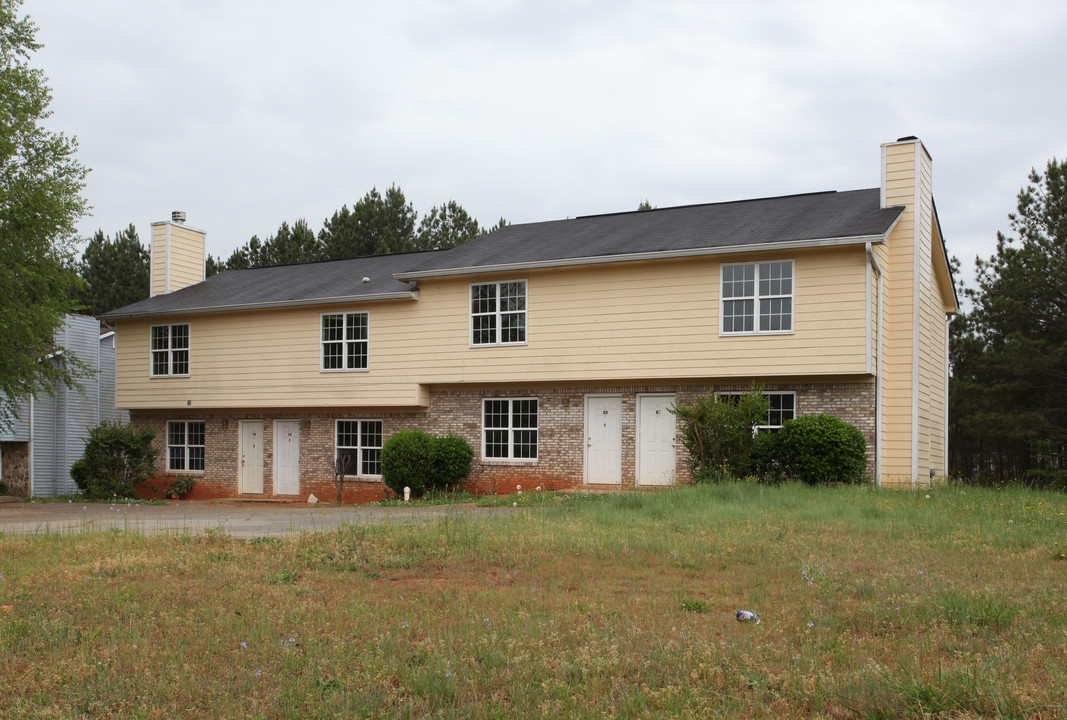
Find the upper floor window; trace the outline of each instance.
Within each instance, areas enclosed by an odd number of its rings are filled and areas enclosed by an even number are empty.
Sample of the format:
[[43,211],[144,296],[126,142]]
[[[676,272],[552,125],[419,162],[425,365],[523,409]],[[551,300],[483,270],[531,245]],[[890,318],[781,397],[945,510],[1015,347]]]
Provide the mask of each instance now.
[[526,340],[527,300],[527,284],[525,280],[494,283],[472,284],[470,288],[470,345],[495,345],[524,344]]
[[368,342],[369,312],[353,312],[348,313],[322,314],[321,319],[321,371],[368,370]]
[[336,425],[336,438],[335,442],[337,463],[346,476],[371,476],[376,477],[381,475],[381,451],[383,443],[383,423],[379,420],[337,420]]
[[201,421],[168,421],[167,426],[167,443],[168,471],[205,471],[205,423]]
[[151,326],[151,376],[189,376],[189,324],[172,324]]
[[483,459],[507,459],[536,460],[538,456],[538,399],[493,399],[483,399]]
[[721,266],[721,333],[728,334],[789,333],[793,331],[793,316],[794,264],[791,260],[751,263],[725,264]]

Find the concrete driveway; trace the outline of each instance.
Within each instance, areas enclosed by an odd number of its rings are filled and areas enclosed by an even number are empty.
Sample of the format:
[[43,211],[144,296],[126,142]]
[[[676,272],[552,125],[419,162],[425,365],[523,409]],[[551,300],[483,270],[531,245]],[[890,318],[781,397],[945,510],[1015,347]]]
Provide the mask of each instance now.
[[247,539],[266,536],[277,537],[296,532],[332,530],[343,524],[420,522],[460,516],[487,517],[516,512],[514,508],[481,508],[471,504],[410,507],[377,507],[263,503],[243,501],[179,501],[166,506],[122,502],[110,505],[99,503],[0,503],[0,533],[11,534],[55,533],[62,534],[118,529],[148,534],[197,534],[207,532],[218,532],[234,538]]

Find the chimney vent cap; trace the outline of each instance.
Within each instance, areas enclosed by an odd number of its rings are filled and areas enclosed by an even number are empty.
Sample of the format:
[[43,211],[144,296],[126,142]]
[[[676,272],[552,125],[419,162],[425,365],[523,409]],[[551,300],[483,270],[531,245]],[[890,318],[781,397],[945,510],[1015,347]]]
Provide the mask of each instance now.
[[177,210],[172,212],[171,217],[173,223],[180,224],[184,224],[186,220],[186,212],[184,211]]

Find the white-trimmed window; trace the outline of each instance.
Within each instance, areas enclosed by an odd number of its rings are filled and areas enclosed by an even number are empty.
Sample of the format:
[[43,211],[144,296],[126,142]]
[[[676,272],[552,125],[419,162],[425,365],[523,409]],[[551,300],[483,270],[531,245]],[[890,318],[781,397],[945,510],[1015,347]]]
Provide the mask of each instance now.
[[721,334],[793,333],[794,268],[793,260],[778,260],[762,262],[725,264],[721,266]]
[[475,346],[512,345],[526,343],[527,312],[527,283],[524,279],[504,282],[474,284],[470,285],[470,345]]
[[538,400],[533,398],[485,398],[483,402],[482,456],[486,459],[515,460],[536,460],[538,455]]
[[[766,391],[761,394],[769,400],[770,404],[764,423],[754,427],[755,431],[778,431],[786,421],[794,419],[796,415],[796,394],[792,391]],[[738,393],[719,393],[718,397],[732,400],[737,403],[742,395]]]
[[189,324],[156,325],[150,327],[151,339],[151,376],[155,377],[176,376],[189,376]]
[[381,477],[381,452],[383,441],[383,425],[381,420],[336,420],[336,457],[338,462],[343,464],[346,476]]
[[205,468],[205,421],[167,421],[167,467],[169,471],[180,471],[203,472]]
[[349,313],[333,313],[321,315],[321,371],[367,371],[368,364],[369,312],[351,312]]

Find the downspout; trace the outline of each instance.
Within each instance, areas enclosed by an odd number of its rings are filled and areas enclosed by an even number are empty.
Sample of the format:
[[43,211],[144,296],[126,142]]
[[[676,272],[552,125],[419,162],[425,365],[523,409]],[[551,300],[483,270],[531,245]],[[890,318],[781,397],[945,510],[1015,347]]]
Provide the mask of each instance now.
[[28,487],[30,497],[34,497],[35,493],[34,482],[34,430],[35,426],[34,411],[34,397],[31,393],[29,401],[29,430],[28,453]]
[[[882,481],[882,459],[881,446],[883,401],[882,403],[881,362],[884,351],[884,339],[882,335],[884,304],[884,277],[877,259],[874,255],[871,242],[866,242],[865,247],[869,263],[867,267],[877,274],[878,284],[877,300],[878,304],[877,323],[878,352],[873,367],[868,369],[874,371],[876,400],[875,407],[875,486],[881,489]],[[873,342],[868,325],[868,363],[871,363],[873,352]],[[867,285],[867,292],[870,293],[870,281]],[[868,323],[870,323],[870,313],[868,313]]]

